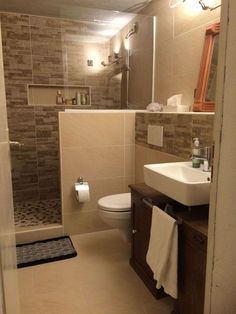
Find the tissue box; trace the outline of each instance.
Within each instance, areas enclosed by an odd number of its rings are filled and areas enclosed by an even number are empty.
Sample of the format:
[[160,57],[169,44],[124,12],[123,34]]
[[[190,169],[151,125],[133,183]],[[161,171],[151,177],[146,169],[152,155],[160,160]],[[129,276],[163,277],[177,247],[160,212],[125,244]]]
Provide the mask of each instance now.
[[181,105],[182,99],[182,94],[178,94],[173,96],[169,98],[168,98],[167,102],[167,106],[176,106]]
[[189,108],[191,108],[187,105],[178,105],[177,108],[177,112],[189,112]]
[[166,112],[177,112],[177,106],[171,105],[167,105],[169,106],[163,106],[163,110],[161,111]]

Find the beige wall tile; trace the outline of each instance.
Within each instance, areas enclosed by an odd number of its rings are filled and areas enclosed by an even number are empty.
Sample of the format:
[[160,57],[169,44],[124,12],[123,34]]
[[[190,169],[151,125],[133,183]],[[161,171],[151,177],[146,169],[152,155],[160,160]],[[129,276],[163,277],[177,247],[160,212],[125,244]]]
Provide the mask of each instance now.
[[134,175],[135,167],[135,145],[126,145],[125,148],[125,176],[132,176]]
[[170,10],[168,1],[165,1],[165,4],[161,7],[155,10],[155,14],[157,18],[157,40],[161,42],[171,39],[173,39],[174,31],[174,11],[172,10]]
[[[107,195],[129,192],[128,185],[134,182],[135,136],[135,112],[119,113],[94,113],[60,113],[61,162],[62,207],[63,209],[63,222],[67,233],[77,233],[79,224],[79,232],[89,232],[98,230],[102,230],[107,228],[96,215],[97,207],[97,203],[100,198]],[[79,176],[83,176],[90,185],[90,192],[91,201],[80,205],[77,201],[74,189],[74,184],[77,180]]]
[[63,180],[62,193],[63,210],[63,214],[71,212],[89,211],[97,209],[97,203],[100,198],[107,195],[110,195],[124,192],[124,177],[116,178],[109,178],[94,180],[89,180],[90,194],[90,198],[91,198],[90,202],[86,203],[78,203],[76,198],[76,194],[74,188],[74,182],[66,180],[68,179]]
[[125,177],[124,181],[125,187],[125,188],[124,192],[130,192],[130,190],[128,186],[131,184],[134,184],[135,182],[135,176],[128,176],[130,177]]
[[184,159],[177,156],[173,155],[158,151],[153,149],[147,148],[147,163],[151,163],[149,164],[156,163],[162,163],[173,162],[184,161]]
[[166,105],[167,101],[168,98],[173,95],[172,77],[173,73],[173,47],[174,45],[173,40],[168,40],[166,41],[158,41],[157,44],[157,49],[158,53],[156,57],[155,78],[155,99],[160,103],[164,105]]
[[205,35],[206,26],[203,26],[190,32],[186,33],[179,37],[175,38],[173,48],[173,73],[171,83],[173,87],[172,91],[174,94],[183,93],[183,105],[192,105],[194,100],[194,90],[197,86],[199,72],[202,53]]
[[144,182],[143,169],[143,165],[147,163],[147,148],[143,146],[139,145],[135,145],[135,183],[140,183]]
[[66,114],[60,114],[61,140],[61,146],[64,147],[84,146],[117,145],[123,145],[124,141],[124,113],[68,113]]
[[88,180],[92,179],[105,178],[119,177],[124,176],[124,146],[105,146],[103,147],[81,147],[65,148],[62,152],[61,158],[62,170],[62,177],[67,178],[68,181],[75,182],[77,178],[81,176]]
[[74,213],[65,214],[64,223],[65,234],[77,234],[86,233],[104,230],[111,229],[111,227],[107,225],[103,222],[99,216],[98,211],[99,210],[93,210],[95,211],[83,212],[72,212]]
[[175,37],[182,34],[186,32],[190,32],[194,29],[206,24],[213,23],[215,20],[220,18],[220,8],[217,9],[213,11],[208,11],[210,10],[203,11],[198,3],[196,3],[196,7],[194,9],[192,5],[192,7],[187,2],[182,5],[178,7],[174,10],[174,18],[175,22],[174,33]]
[[139,16],[133,21],[137,20],[139,27],[137,36],[130,36],[130,49],[129,66],[131,70],[129,72],[129,76],[128,87],[129,91],[128,96],[128,100],[132,108],[137,108],[141,109],[146,107],[152,100],[152,84],[153,52],[153,22],[152,18],[148,17]]
[[[156,61],[155,70],[155,101],[165,104],[168,98],[173,95],[179,93],[183,93],[183,103],[192,106],[193,102],[193,97],[194,87],[196,89],[205,33],[207,26],[214,23],[220,19],[220,9],[213,11],[203,11],[196,0],[196,8],[199,10],[195,11],[193,5],[189,0],[174,9],[169,8],[169,1],[161,0],[155,0],[142,11],[143,14],[157,15]],[[189,10],[190,5],[191,9]]]
[[16,236],[16,240],[17,244],[25,243],[29,243],[34,241],[43,240],[51,238],[59,237],[64,235],[64,230],[62,225],[50,225],[52,226],[47,226],[47,228],[41,228],[39,227],[38,229],[32,228],[28,228],[30,229],[25,228],[17,229]]
[[140,145],[136,145],[135,148],[135,183],[140,183],[144,182],[143,167],[146,164],[158,163],[173,162],[184,161],[184,159],[170,154],[165,153],[152,149]]
[[124,114],[125,120],[125,129],[124,133],[125,139],[125,145],[134,144],[135,142],[135,113],[128,112]]

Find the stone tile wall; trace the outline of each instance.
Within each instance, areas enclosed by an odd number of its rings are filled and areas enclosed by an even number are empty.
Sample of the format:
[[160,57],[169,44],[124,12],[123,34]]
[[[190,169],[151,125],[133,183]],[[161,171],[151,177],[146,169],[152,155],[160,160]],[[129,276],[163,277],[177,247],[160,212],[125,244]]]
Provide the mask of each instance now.
[[56,199],[60,198],[60,187],[59,154],[58,125],[58,112],[64,109],[63,107],[49,106],[25,106],[8,107],[8,115],[10,134],[10,138],[25,144],[20,148],[13,148],[11,153],[13,170],[12,173],[14,200],[18,202],[33,200]]
[[[176,114],[154,113],[136,113],[136,144],[166,153],[189,160],[191,152],[193,138],[199,137],[201,147],[210,146],[213,142],[213,136],[214,114]],[[164,126],[163,147],[158,147],[153,145],[147,144],[147,129],[149,124],[152,125],[157,125]]]
[[[18,14],[1,13],[0,15],[2,26],[3,40],[4,66],[6,83],[7,101],[7,106],[23,105],[27,105],[27,84],[54,84],[77,85],[84,85],[92,87],[92,108],[106,108],[106,99],[109,98],[110,102],[109,107],[113,105],[113,99],[109,89],[113,84],[111,80],[112,75],[111,71],[109,73],[100,65],[101,61],[106,60],[109,54],[110,47],[109,42],[101,43],[88,42],[87,38],[94,34],[89,33],[86,24],[80,22],[60,19],[45,17],[41,17]],[[95,66],[90,68],[87,65],[87,60],[91,54],[96,54]],[[120,109],[120,103],[118,104],[116,98],[114,106]]]
[[[12,149],[12,157],[14,202],[34,200],[53,199],[60,199],[60,192],[58,134],[58,111],[64,111],[65,106],[34,106],[28,105],[27,92],[27,84],[41,84],[90,85],[92,90],[92,109],[120,108],[119,92],[113,93],[114,89],[117,88],[117,80],[112,80],[112,71],[107,72],[100,64],[101,60],[106,60],[109,53],[109,43],[94,44],[86,41],[88,33],[87,25],[81,22],[45,17],[41,17],[18,14],[0,13],[2,28],[2,41],[8,116],[10,139],[18,141],[25,144],[20,150],[16,148]],[[99,57],[99,65],[93,68],[87,68],[88,55],[93,49]]]

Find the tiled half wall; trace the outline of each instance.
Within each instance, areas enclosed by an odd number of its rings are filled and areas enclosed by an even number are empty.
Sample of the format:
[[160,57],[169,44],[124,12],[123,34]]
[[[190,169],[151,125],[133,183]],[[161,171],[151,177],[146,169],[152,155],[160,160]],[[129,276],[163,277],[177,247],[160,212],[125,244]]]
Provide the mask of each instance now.
[[[201,147],[211,146],[213,142],[213,136],[214,114],[208,113],[200,114],[192,113],[184,114],[146,113],[136,113],[136,137],[135,144],[136,142],[135,152],[135,181],[138,183],[144,181],[143,174],[143,164],[153,163],[172,162],[179,161],[190,160],[192,144],[192,138],[199,137]],[[164,127],[163,138],[163,147],[154,146],[147,143],[147,133],[148,125],[158,125]]]
[[[107,195],[128,192],[128,184],[135,182],[134,181],[135,137],[135,111],[102,111],[98,112],[90,110],[71,113],[67,112],[59,114],[60,132],[61,175],[62,207],[63,222],[66,233],[73,234],[91,232],[110,228],[103,223],[98,215],[97,206],[98,199]],[[90,202],[79,204],[76,199],[74,184],[81,175],[89,183],[90,187],[91,198]]]

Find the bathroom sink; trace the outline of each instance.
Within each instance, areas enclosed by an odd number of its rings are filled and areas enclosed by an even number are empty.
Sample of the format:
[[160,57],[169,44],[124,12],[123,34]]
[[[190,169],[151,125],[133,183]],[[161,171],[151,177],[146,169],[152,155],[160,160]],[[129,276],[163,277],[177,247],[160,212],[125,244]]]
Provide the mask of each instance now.
[[210,186],[210,182],[211,172],[205,172],[200,169],[192,168],[192,162],[176,162],[174,163],[170,163],[152,164],[144,165],[144,180],[147,185],[158,191],[183,204],[189,206],[201,205],[205,204],[209,204]]

